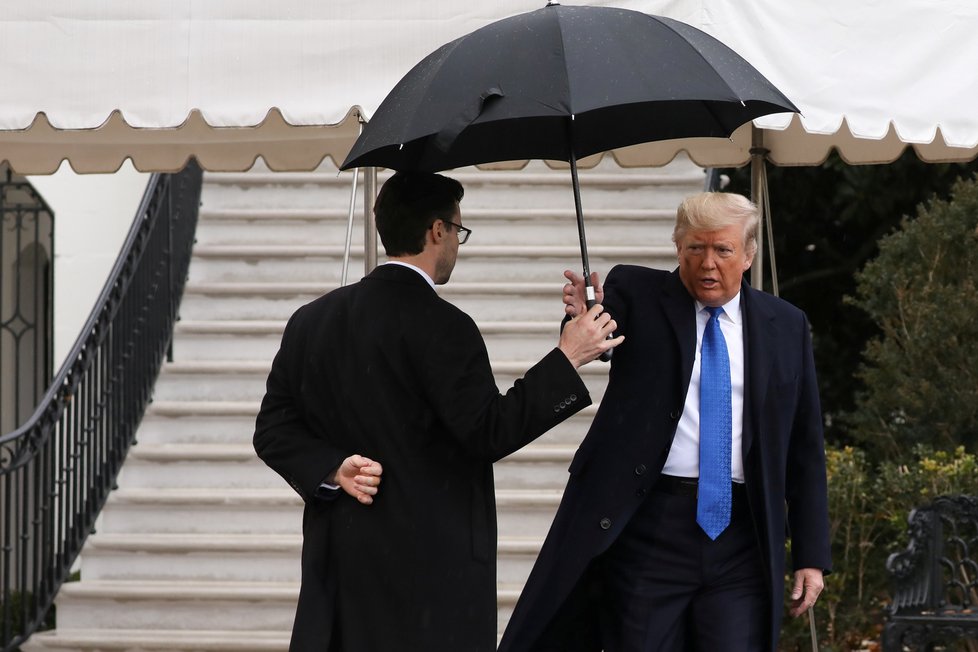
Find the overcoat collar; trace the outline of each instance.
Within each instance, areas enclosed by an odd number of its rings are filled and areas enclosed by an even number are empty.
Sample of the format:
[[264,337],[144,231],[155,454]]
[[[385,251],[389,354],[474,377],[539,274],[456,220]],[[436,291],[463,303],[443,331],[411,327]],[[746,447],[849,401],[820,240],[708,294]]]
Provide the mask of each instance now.
[[419,273],[409,268],[402,265],[386,264],[382,264],[373,269],[363,280],[376,280],[389,281],[408,284],[414,286],[423,287],[434,293],[435,291]]

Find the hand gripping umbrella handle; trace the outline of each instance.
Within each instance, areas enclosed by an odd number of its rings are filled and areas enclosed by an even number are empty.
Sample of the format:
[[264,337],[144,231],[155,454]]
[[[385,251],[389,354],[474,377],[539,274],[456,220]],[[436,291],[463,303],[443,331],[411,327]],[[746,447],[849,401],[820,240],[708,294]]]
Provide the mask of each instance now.
[[[585,262],[584,276],[585,280],[586,303],[586,307],[589,311],[596,303],[594,289],[590,281],[590,273]],[[599,355],[599,360],[606,362],[610,362],[613,353],[613,349],[608,349]],[[609,334],[607,339],[613,339],[613,334]]]

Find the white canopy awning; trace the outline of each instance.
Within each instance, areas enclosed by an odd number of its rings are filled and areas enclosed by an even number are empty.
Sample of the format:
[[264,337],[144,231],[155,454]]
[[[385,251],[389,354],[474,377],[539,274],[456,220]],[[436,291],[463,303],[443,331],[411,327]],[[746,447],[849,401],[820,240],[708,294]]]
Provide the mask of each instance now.
[[[4,84],[0,110],[0,157],[22,174],[52,173],[66,158],[78,172],[111,172],[128,158],[142,171],[179,170],[191,155],[211,170],[244,170],[261,155],[273,170],[308,170],[328,156],[342,162],[358,131],[358,116],[369,117],[396,82],[418,61],[439,45],[502,17],[539,8],[544,0],[485,0],[463,3],[446,0],[219,0],[148,3],[120,0],[80,3],[69,0],[20,0],[6,4],[0,20],[0,70]],[[899,0],[863,2],[848,0],[596,0],[589,3],[573,0],[565,4],[612,5],[680,19],[715,36],[749,60],[802,110],[801,117],[784,114],[757,120],[770,161],[780,165],[817,165],[835,148],[851,163],[890,162],[910,144],[927,161],[970,160],[978,155],[978,5],[970,0]],[[683,150],[702,166],[736,166],[749,162],[752,133],[748,124],[728,140],[702,139],[654,143],[615,151],[616,158],[624,165],[663,165]]]

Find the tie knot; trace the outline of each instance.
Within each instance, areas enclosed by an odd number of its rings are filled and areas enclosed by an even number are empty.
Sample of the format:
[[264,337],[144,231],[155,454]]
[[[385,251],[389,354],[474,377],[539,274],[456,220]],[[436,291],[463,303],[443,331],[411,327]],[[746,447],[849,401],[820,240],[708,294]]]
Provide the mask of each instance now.
[[706,309],[708,311],[711,320],[717,320],[720,314],[724,312],[722,307],[713,307],[707,306]]

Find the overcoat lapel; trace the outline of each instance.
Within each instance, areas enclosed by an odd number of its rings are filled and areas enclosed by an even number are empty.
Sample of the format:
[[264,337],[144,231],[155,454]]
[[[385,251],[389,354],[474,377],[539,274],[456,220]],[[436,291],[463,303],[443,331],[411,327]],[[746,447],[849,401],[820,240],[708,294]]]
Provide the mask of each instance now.
[[681,390],[680,396],[684,397],[688,390],[695,356],[696,336],[695,313],[695,304],[687,289],[683,285],[677,271],[674,271],[666,283],[664,292],[660,294],[663,310],[667,316],[677,342],[680,355]]
[[755,433],[767,393],[767,389],[773,364],[773,352],[775,348],[772,344],[777,334],[775,326],[775,315],[767,310],[761,302],[753,300],[758,291],[751,288],[747,283],[743,281],[741,295],[744,335],[744,350],[746,362],[745,394],[750,397],[749,403],[745,403],[744,428],[743,432],[742,453],[746,459],[755,438]]

